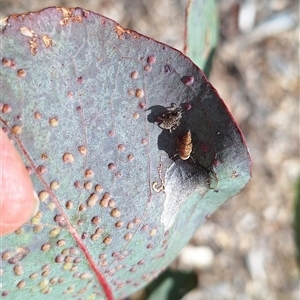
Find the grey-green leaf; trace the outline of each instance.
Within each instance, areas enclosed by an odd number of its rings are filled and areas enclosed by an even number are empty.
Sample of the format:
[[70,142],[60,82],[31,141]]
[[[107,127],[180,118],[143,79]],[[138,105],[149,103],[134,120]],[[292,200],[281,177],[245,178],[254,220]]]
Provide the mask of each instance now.
[[[125,297],[148,283],[164,269],[190,239],[196,230],[217,207],[241,190],[250,179],[250,157],[242,135],[219,95],[207,80],[202,71],[179,51],[122,27],[111,20],[82,8],[70,9],[52,7],[42,11],[9,17],[1,33],[1,102],[7,109],[1,111],[2,126],[14,143],[28,169],[41,203],[39,213],[15,233],[1,238],[1,253],[2,295],[12,299],[68,299],[72,298],[93,299]],[[186,145],[183,141],[189,131],[193,142]],[[184,150],[188,155],[186,160],[181,159]]]

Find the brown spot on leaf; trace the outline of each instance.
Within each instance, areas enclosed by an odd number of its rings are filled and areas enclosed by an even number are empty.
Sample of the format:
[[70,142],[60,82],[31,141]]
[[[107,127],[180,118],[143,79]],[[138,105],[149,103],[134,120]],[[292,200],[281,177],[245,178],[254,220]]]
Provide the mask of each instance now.
[[57,283],[58,279],[57,277],[54,277],[50,279],[50,283],[53,285]]
[[101,185],[97,184],[94,189],[95,191],[95,192],[99,193],[103,191],[103,187]]
[[132,161],[134,158],[135,157],[131,154],[130,153],[127,157],[128,161]]
[[117,24],[114,29],[114,31],[117,35],[119,39],[122,39],[125,34],[132,36],[134,39],[138,39],[139,37],[139,36],[136,32],[123,28],[121,25]]
[[111,244],[112,240],[113,239],[109,236],[107,237],[103,240],[103,243],[109,245],[107,244]]
[[104,260],[102,259],[106,259],[107,255],[108,254],[103,254],[105,253],[99,255],[99,259]]
[[79,153],[84,156],[87,154],[87,148],[86,147],[82,145],[83,146],[79,146],[78,149]]
[[57,241],[57,245],[60,247],[65,246],[66,242],[64,239],[61,239]]
[[17,235],[20,235],[24,233],[24,231],[23,227],[21,227],[19,228],[13,232]]
[[54,127],[58,126],[58,124],[59,122],[57,117],[53,117],[49,119],[49,122],[50,126]]
[[133,118],[136,119],[140,118],[139,117],[139,113],[138,112],[134,112],[133,114]]
[[77,182],[74,182],[74,187],[78,189],[82,189],[83,188],[83,184],[79,181],[75,181]]
[[141,109],[145,109],[146,107],[146,103],[142,101],[138,103],[138,104]]
[[91,278],[91,274],[89,272],[85,272],[80,275],[80,279],[87,279]]
[[44,277],[45,277],[49,276],[50,272],[51,271],[44,271],[44,273],[43,271],[41,275]]
[[4,104],[2,108],[2,113],[7,114],[5,113],[10,113],[12,109],[11,105],[7,104]]
[[57,190],[58,189],[60,185],[59,182],[55,181],[52,181],[50,184],[50,188],[53,190]]
[[86,205],[84,204],[80,204],[78,208],[78,211],[82,212],[86,211]]
[[207,221],[208,220],[211,218],[211,214],[207,214],[205,217]]
[[194,77],[192,76],[183,76],[181,79],[182,82],[188,86],[192,85],[194,81]]
[[136,224],[140,224],[141,223],[141,219],[136,217],[136,218],[133,219],[133,222]]
[[49,202],[47,206],[50,211],[54,211],[56,208],[56,202],[55,204],[52,200],[50,203]]
[[47,172],[47,168],[43,165],[39,165],[37,168],[37,173],[41,175],[46,173]]
[[47,153],[42,153],[41,155],[41,159],[44,160],[50,159],[49,158]]
[[115,175],[116,178],[119,178],[123,175],[119,172],[116,172]]
[[87,190],[91,190],[93,185],[93,183],[89,181],[84,183],[84,188]]
[[49,197],[49,193],[46,191],[41,191],[40,193],[39,191],[38,197],[41,202],[42,202],[46,201]]
[[116,131],[112,130],[108,132],[109,137],[111,137],[111,138],[115,136],[115,132]]
[[62,255],[57,255],[55,258],[55,262],[59,264],[60,263],[64,261],[64,256]]
[[11,130],[11,133],[15,135],[19,135],[20,134],[22,130],[22,126],[18,125],[14,125]]
[[30,29],[27,27],[24,26],[20,28],[20,33],[25,36],[28,37],[33,37],[35,33],[34,30]]
[[10,260],[11,254],[9,251],[6,251],[2,253],[2,259],[5,261],[7,261],[9,258]]
[[34,114],[34,118],[38,120],[40,120],[42,118],[42,114],[39,112],[35,112]]
[[17,76],[20,78],[24,78],[26,75],[26,71],[23,69],[19,69],[17,72]]
[[7,58],[3,58],[2,61],[2,65],[5,67],[15,67],[15,62],[12,60]]
[[32,273],[29,277],[31,279],[36,279],[39,275],[39,274],[35,272],[36,273]]
[[64,263],[63,265],[63,269],[66,271],[70,270],[72,268],[73,264],[71,263]]
[[14,268],[14,272],[16,276],[20,276],[23,275],[24,272],[22,266],[20,265],[16,265]]
[[60,214],[59,214],[54,217],[54,221],[59,224],[59,225],[63,227],[67,225],[67,222],[64,216]]
[[151,237],[152,235],[152,237],[156,235],[157,231],[157,229],[153,228],[155,229],[150,230],[150,232],[149,233]]
[[141,98],[144,97],[144,90],[140,89],[137,89],[135,93],[135,95],[137,98]]
[[108,207],[113,208],[117,207],[116,206],[116,203],[114,199],[110,199],[108,203]]
[[65,205],[67,207],[65,208],[69,210],[73,208],[73,202],[72,204],[71,200],[68,200]]
[[123,144],[119,144],[118,147],[118,151],[124,151],[125,150],[125,146]]
[[131,233],[127,233],[126,235],[125,233],[124,239],[127,241],[131,240],[133,236]]
[[139,71],[133,71],[130,76],[132,79],[137,79],[139,75],[138,72]]
[[42,38],[43,41],[46,47],[46,48],[50,48],[52,45],[52,39],[47,35],[43,35]]
[[124,222],[123,221],[119,221],[115,223],[115,227],[118,228],[124,227],[123,226]]
[[78,258],[75,258],[73,262],[76,264],[80,263],[81,262],[81,258],[77,257]]
[[147,60],[148,63],[151,64],[155,63],[156,59],[157,58],[153,55],[152,55],[148,57]]
[[15,264],[25,258],[29,253],[30,252],[28,248],[20,247],[21,248],[17,248],[16,253],[16,254],[12,256],[12,257],[8,259],[8,263],[13,264]]
[[36,37],[33,37],[29,42],[30,51],[32,55],[36,55],[37,53],[37,49],[39,45],[39,44],[36,39]]
[[108,203],[110,199],[111,195],[108,193],[104,193],[104,194],[101,200],[100,201],[100,206],[103,207],[107,207],[108,205]]
[[67,152],[63,154],[62,159],[65,163],[72,163],[74,162],[74,158],[72,154]]
[[92,169],[88,169],[86,170],[85,171],[85,178],[92,178],[94,175],[94,171]]
[[50,271],[51,267],[49,264],[45,264],[47,265],[42,266],[41,270],[44,272],[46,271]]
[[190,110],[192,106],[191,103],[186,103],[183,105],[185,110],[187,111]]
[[59,228],[55,228],[51,230],[50,229],[49,236],[50,237],[56,237],[58,234],[59,236],[60,230]]
[[97,216],[93,217],[91,221],[93,225],[97,225],[101,222],[101,218]]
[[33,229],[34,232],[37,233],[41,232],[44,228],[44,225],[40,224],[38,224],[34,226]]
[[145,65],[144,67],[144,71],[149,72],[152,70],[152,66],[150,65]]
[[95,205],[99,198],[98,194],[94,193],[92,193],[87,200],[87,205],[90,206],[90,207]]
[[117,218],[121,216],[121,213],[118,208],[114,208],[111,212],[111,216],[115,218]]
[[135,225],[133,222],[129,222],[127,225],[127,229],[132,229]]
[[51,247],[51,244],[48,242],[46,243],[41,246],[41,250],[45,252],[49,251]]
[[135,91],[132,89],[130,89],[127,91],[128,95],[133,96],[135,95]]
[[26,283],[23,279],[22,281],[21,281],[17,284],[17,288],[20,289],[24,287],[25,287]]
[[70,8],[70,9],[63,7],[59,7],[61,8],[56,8],[58,11],[62,13],[63,17],[60,21],[59,23],[61,26],[65,26],[71,22],[75,23],[79,23],[82,22],[82,16],[80,15],[75,15],[74,13],[74,9]]
[[143,145],[147,145],[148,143],[148,139],[147,138],[143,138],[141,141],[141,142]]
[[64,262],[69,263],[73,262],[73,257],[74,256],[68,255],[64,258]]
[[[83,77],[81,76],[77,78],[77,82],[81,84],[82,82],[83,84]],[[82,112],[82,106],[77,106],[76,109],[76,111],[80,112],[81,110]]]
[[146,231],[144,232],[148,231],[149,227],[149,225],[145,225],[142,227],[142,231]]
[[115,170],[116,169],[116,165],[113,163],[109,163],[108,166],[109,170]]

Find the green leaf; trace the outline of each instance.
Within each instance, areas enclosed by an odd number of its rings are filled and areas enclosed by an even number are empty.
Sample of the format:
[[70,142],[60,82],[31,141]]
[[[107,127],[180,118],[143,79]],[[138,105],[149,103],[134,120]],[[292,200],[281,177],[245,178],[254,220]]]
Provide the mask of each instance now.
[[295,195],[295,206],[294,225],[294,232],[295,238],[296,252],[298,264],[299,268],[300,266],[300,177],[299,177],[296,184]]
[[[119,298],[125,297],[146,285],[172,261],[198,228],[219,206],[242,189],[250,179],[250,157],[242,135],[224,103],[199,68],[179,51],[122,27],[110,19],[80,8],[70,9],[52,7],[38,12],[12,16],[6,20],[1,33],[1,102],[4,108],[1,113],[2,126],[14,143],[28,169],[41,203],[39,214],[13,234],[1,238],[2,252],[1,266],[2,282],[2,295],[12,299],[69,299],[75,297],[84,299]],[[191,144],[184,145],[182,138],[186,137],[191,133],[193,152],[189,152]],[[183,150],[188,150],[189,159],[181,160]]]
[[218,25],[217,8],[215,0],[189,0],[186,11],[186,22],[185,45],[185,54],[192,59],[194,63],[198,65],[198,67],[202,69],[208,78],[211,69],[212,59],[218,40]]
[[186,294],[197,286],[197,275],[193,272],[173,271],[169,269],[164,272],[156,279],[146,288],[146,300],[155,300],[159,299],[170,300],[179,300]]

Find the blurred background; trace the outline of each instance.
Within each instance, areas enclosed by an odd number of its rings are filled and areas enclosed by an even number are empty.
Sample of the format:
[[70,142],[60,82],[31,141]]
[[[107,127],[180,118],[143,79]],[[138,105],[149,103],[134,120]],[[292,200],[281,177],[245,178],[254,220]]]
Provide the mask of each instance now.
[[[186,295],[184,300],[213,300],[234,299],[247,300],[258,299],[275,300],[300,299],[300,288],[294,239],[294,222],[296,181],[299,175],[299,87],[300,83],[299,68],[299,4],[297,0],[219,0],[218,4],[220,27],[219,42],[209,79],[226,103],[244,134],[253,159],[253,178],[241,193],[228,201],[199,229],[189,244],[172,264],[172,268],[195,271],[198,277],[198,288]],[[116,21],[126,28],[131,29],[183,51],[184,43],[185,9],[187,0],[43,0],[0,0],[0,19],[12,14],[38,10],[50,6],[80,7],[97,12]]]

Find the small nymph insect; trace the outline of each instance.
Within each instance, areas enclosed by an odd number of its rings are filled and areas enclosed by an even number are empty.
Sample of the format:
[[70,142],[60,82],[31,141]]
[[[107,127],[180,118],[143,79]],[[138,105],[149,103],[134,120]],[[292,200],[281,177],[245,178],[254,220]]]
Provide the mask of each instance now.
[[189,159],[193,148],[192,141],[191,131],[189,129],[188,132],[179,140],[178,141],[178,153],[179,157],[183,160],[185,160]]
[[180,124],[180,121],[182,117],[182,109],[177,107],[175,103],[172,103],[170,107],[168,109],[167,107],[167,112],[162,115],[163,116],[157,117],[158,125],[160,128],[169,130],[171,132],[177,128]]

